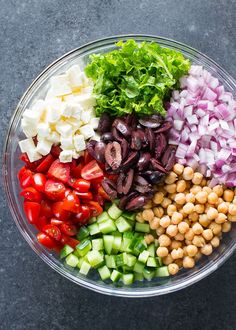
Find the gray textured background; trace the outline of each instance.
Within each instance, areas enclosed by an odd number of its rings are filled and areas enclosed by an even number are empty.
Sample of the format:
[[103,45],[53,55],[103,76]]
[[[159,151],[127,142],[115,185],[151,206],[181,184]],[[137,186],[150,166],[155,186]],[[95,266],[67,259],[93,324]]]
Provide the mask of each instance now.
[[[85,43],[99,38],[117,34],[132,33],[144,33],[165,36],[188,44],[208,55],[220,64],[236,78],[236,44],[235,40],[236,20],[236,0],[166,0],[162,1],[154,0],[135,1],[129,0],[79,1],[0,0],[0,109],[1,135],[0,146],[2,150],[4,140],[9,120],[18,101],[24,91],[34,78],[51,62],[66,52]],[[54,272],[34,254],[19,233],[10,215],[4,196],[0,193],[0,329],[115,329],[223,329],[236,329],[236,255],[230,258],[222,268],[196,285],[171,295],[148,299],[132,300],[103,296],[81,288],[70,282]]]

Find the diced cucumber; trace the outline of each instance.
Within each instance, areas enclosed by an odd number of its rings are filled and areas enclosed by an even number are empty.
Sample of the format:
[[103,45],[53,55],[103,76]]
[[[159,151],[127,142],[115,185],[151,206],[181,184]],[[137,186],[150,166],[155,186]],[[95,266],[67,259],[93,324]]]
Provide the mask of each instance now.
[[155,270],[152,270],[151,268],[151,270],[147,268],[144,268],[143,273],[144,278],[150,281],[155,275]]
[[144,237],[144,234],[140,232],[134,232],[133,236],[136,237],[140,238],[141,239],[145,238]]
[[159,248],[159,243],[158,239],[156,239],[154,240],[154,244],[157,250],[158,246]]
[[84,238],[88,237],[90,233],[87,227],[86,226],[82,226],[79,230],[79,232],[76,236],[76,238],[80,241],[82,241]]
[[123,274],[122,277],[122,282],[126,285],[130,285],[132,284],[134,279],[134,275],[132,274]]
[[158,256],[157,259],[159,266],[162,267],[164,265],[161,257]]
[[150,267],[155,267],[155,269],[158,265],[158,263],[156,259],[157,258],[152,257],[149,257],[147,260],[147,266]]
[[118,254],[120,255],[116,255],[115,258],[116,266],[117,268],[121,267],[125,264],[124,259],[124,258],[123,254]]
[[113,237],[114,236],[117,236],[122,237],[122,235],[119,231],[116,231],[112,232]]
[[139,273],[143,273],[143,272],[145,265],[139,261],[137,261],[134,266],[134,272]]
[[112,246],[112,251],[115,251],[116,252],[120,250],[122,242],[122,237],[119,236],[115,236],[114,239]]
[[145,223],[141,223],[137,222],[135,224],[135,231],[139,232],[148,233],[150,232],[150,228],[149,224]]
[[135,235],[131,232],[124,232],[123,234],[123,238],[127,238],[132,240],[134,236]]
[[105,221],[104,221],[98,224],[99,228],[99,231],[103,233],[104,234],[106,234],[116,231],[116,226],[114,222],[110,219]]
[[119,232],[123,233],[124,232],[129,231],[133,228],[132,227],[129,223],[125,218],[121,216],[122,217],[120,217],[116,220],[116,224],[117,228],[119,231]]
[[82,257],[78,258],[77,268],[78,267],[80,269],[82,265],[82,263],[86,260]]
[[102,280],[105,280],[110,278],[111,274],[110,270],[109,269],[105,264],[103,267],[98,268],[98,271]]
[[138,237],[133,237],[128,247],[132,252],[133,250],[137,243],[138,244],[140,242],[140,238]]
[[156,277],[168,277],[169,275],[168,267],[166,266],[162,266],[164,267],[160,267],[156,269]]
[[146,243],[143,241],[138,241],[134,247],[133,252],[133,254],[138,255],[144,251],[147,247]]
[[101,238],[96,238],[98,239],[93,239],[92,242],[92,246],[93,250],[95,250],[99,251],[104,249],[103,239]]
[[65,260],[67,265],[69,265],[69,266],[74,268],[75,267],[76,267],[79,261],[78,257],[76,256],[72,253],[68,255]]
[[112,219],[118,219],[122,214],[122,210],[119,209],[116,204],[113,203],[107,211],[109,215]]
[[137,260],[138,259],[134,256],[130,254],[126,254],[126,262],[125,262],[127,266],[132,267],[134,266]]
[[130,267],[126,265],[125,264],[122,268],[122,272],[125,274],[134,272],[133,271],[133,267]]
[[60,258],[62,259],[68,256],[68,255],[74,251],[73,248],[72,248],[68,245],[63,245],[65,246],[61,249],[60,254]]
[[110,255],[111,254],[114,240],[114,236],[110,235],[104,235],[103,238],[104,246],[104,250],[105,248],[106,253]]
[[133,221],[135,221],[136,217],[136,214],[131,212],[126,211],[122,213],[122,216],[127,219]]
[[116,270],[114,269],[112,272],[110,277],[113,282],[116,282],[121,278],[122,274]]
[[89,271],[91,268],[91,266],[88,262],[84,261],[83,260],[81,267],[80,266],[80,270],[79,272],[84,275],[87,275]]
[[103,254],[102,256],[101,252],[94,250],[92,250],[87,253],[87,257],[89,264],[93,267],[94,267],[102,263],[104,259]]
[[99,227],[97,223],[94,223],[92,224],[87,227],[91,236],[98,234],[100,232]]
[[149,256],[149,251],[145,250],[143,252],[142,251],[138,257],[138,260],[143,263],[146,264],[147,261]]
[[87,239],[84,240],[76,246],[76,254],[81,257],[85,256],[91,249],[92,248],[91,241]]
[[116,264],[115,257],[114,255],[105,255],[105,259],[106,265],[108,268],[116,268]]
[[96,222],[97,220],[97,218],[95,217],[91,217],[88,222],[88,224],[92,224]]
[[108,213],[105,211],[101,213],[97,218],[97,223],[101,223],[102,222],[110,219]]
[[155,254],[156,251],[155,244],[154,243],[150,244],[147,248],[147,250],[148,250],[151,257],[155,257],[156,253]]
[[142,273],[134,273],[134,280],[137,281],[143,281],[144,277]]

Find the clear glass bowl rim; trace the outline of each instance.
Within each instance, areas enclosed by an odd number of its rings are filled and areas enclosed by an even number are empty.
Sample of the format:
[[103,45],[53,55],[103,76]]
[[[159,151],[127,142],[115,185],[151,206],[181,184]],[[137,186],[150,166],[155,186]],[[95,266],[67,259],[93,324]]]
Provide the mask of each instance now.
[[18,216],[14,210],[12,198],[9,187],[9,181],[7,175],[8,149],[12,129],[18,113],[23,106],[26,99],[34,90],[35,86],[38,85],[48,71],[54,67],[62,64],[65,60],[69,60],[74,54],[78,53],[78,56],[99,46],[105,46],[109,43],[114,43],[120,40],[125,40],[133,38],[138,41],[152,41],[157,42],[166,47],[174,47],[179,49],[190,55],[199,56],[202,62],[214,67],[218,74],[232,86],[234,91],[236,90],[236,81],[219,65],[207,56],[193,48],[180,42],[167,38],[153,35],[137,34],[128,34],[124,35],[120,35],[103,38],[87,43],[66,53],[46,67],[35,79],[27,89],[21,98],[11,118],[9,128],[6,137],[3,153],[3,184],[12,216],[19,230],[24,238],[38,256],[53,269],[62,275],[75,283],[99,293],[116,296],[135,298],[149,297],[161,295],[173,292],[187,287],[199,281],[210,274],[222,265],[232,254],[236,248],[236,240],[228,246],[225,252],[215,261],[211,261],[195,274],[189,275],[185,278],[163,286],[134,288],[131,287],[113,288],[100,283],[96,284],[92,281],[86,278],[79,278],[63,269],[55,263],[49,256],[42,252],[27,233],[22,227],[19,222]]

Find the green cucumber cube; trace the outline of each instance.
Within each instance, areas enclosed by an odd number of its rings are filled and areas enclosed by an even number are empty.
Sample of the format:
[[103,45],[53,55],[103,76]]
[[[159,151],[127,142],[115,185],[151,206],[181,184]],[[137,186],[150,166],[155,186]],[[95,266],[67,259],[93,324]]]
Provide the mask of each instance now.
[[159,257],[156,258],[159,265],[159,267],[165,266],[164,265],[161,257],[157,256]]
[[124,232],[129,231],[133,228],[132,227],[129,223],[125,218],[121,216],[122,217],[119,217],[116,221],[116,226],[119,231],[119,232],[123,233]]
[[133,221],[135,221],[136,217],[136,213],[133,213],[131,212],[126,211],[122,213],[122,216],[127,219]]
[[110,255],[112,251],[114,239],[114,236],[110,235],[104,235],[103,238],[104,246],[104,250],[105,248],[106,253]]
[[98,251],[94,250],[92,250],[87,253],[87,257],[89,264],[93,267],[94,267],[102,263],[104,259],[103,255]]
[[74,251],[73,248],[72,248],[68,245],[63,245],[65,246],[61,249],[60,254],[60,258],[62,259],[68,256],[68,255]]
[[89,236],[89,231],[87,227],[83,226],[79,229],[79,232],[76,236],[76,238],[80,241],[81,241],[85,238]]
[[104,249],[103,239],[101,238],[96,238],[98,239],[93,239],[92,242],[92,249],[95,250],[99,251]]
[[132,267],[134,266],[137,260],[138,259],[134,256],[130,254],[126,254],[126,258],[125,263],[127,266]]
[[92,224],[96,222],[97,220],[97,218],[95,217],[91,217],[88,222],[88,224]]
[[162,266],[164,267],[160,267],[156,269],[156,277],[168,277],[169,275],[168,267],[166,266]]
[[145,265],[139,261],[137,261],[134,266],[134,272],[139,273],[143,273],[143,272]]
[[87,227],[91,236],[98,234],[100,232],[99,227],[97,223],[94,223],[92,224]]
[[121,278],[122,274],[116,270],[114,269],[112,272],[110,277],[113,282],[116,282]]
[[149,224],[145,223],[141,223],[137,222],[135,224],[135,231],[139,232],[148,233],[150,232],[150,228]]
[[76,256],[72,253],[71,254],[67,256],[65,260],[67,265],[69,265],[69,266],[74,268],[75,267],[76,267],[79,261],[78,257]]
[[115,222],[110,219],[105,221],[104,221],[98,224],[99,230],[101,232],[104,234],[106,234],[116,231],[116,227]]
[[109,269],[105,264],[103,267],[98,268],[98,273],[99,271],[100,276],[103,281],[110,278],[111,274],[111,273]]
[[119,251],[121,247],[122,241],[122,237],[120,236],[115,236],[114,239],[112,246],[112,250],[115,251]]
[[143,273],[143,275],[145,279],[150,281],[155,275],[155,270],[151,270],[146,268],[144,268]]
[[137,281],[143,281],[144,279],[144,277],[142,273],[134,273],[134,280]]
[[149,256],[149,251],[145,250],[143,252],[142,251],[138,257],[138,260],[143,263],[146,264],[147,261]]
[[151,257],[150,256],[147,260],[147,265],[148,267],[152,267],[157,268],[159,264],[156,259],[157,258]]
[[108,268],[116,268],[116,264],[115,257],[114,255],[105,255],[105,259],[106,265]]
[[151,244],[147,247],[147,251],[148,250],[151,257],[155,257],[156,253],[156,251],[155,244],[153,243]]
[[87,239],[85,239],[76,246],[76,254],[80,257],[82,257],[86,255],[91,249],[92,248],[91,241]]
[[122,277],[122,282],[126,285],[131,285],[133,283],[134,279],[134,275],[132,274],[123,274]]
[[80,270],[79,272],[84,275],[87,275],[91,267],[91,266],[88,262],[84,261],[83,260],[81,267],[80,266]]
[[97,218],[97,223],[100,223],[104,221],[109,220],[109,216],[107,212],[105,211],[101,213]]
[[108,210],[108,212],[107,210],[109,216],[113,219],[118,219],[122,214],[122,210],[119,209],[116,204],[113,203]]
[[134,247],[133,252],[135,255],[138,255],[142,252],[147,248],[147,246],[145,242],[145,241],[142,240],[142,241],[139,240]]

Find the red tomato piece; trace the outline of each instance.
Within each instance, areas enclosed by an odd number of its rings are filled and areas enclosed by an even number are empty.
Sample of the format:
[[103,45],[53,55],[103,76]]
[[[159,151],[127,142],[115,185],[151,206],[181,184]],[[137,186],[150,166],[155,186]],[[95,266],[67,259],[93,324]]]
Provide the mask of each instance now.
[[17,176],[19,180],[20,182],[22,178],[25,174],[25,173],[27,170],[25,166],[23,166],[18,172]]
[[53,147],[52,145],[51,151],[50,151],[52,156],[55,156],[53,157],[58,158],[62,150],[58,145],[54,145]]
[[21,173],[17,174],[20,176],[20,184],[22,188],[26,188],[32,186],[33,184],[33,174],[31,170],[27,169],[26,169],[23,171],[22,169]]
[[103,176],[103,172],[101,168],[99,167],[98,163],[94,160],[93,160],[83,167],[81,173],[81,177],[86,180],[92,180]]
[[56,226],[51,224],[47,224],[49,225],[44,226],[43,231],[44,232],[50,237],[56,240],[56,241],[60,241],[62,236],[61,233],[60,229]]
[[100,203],[98,204],[102,206],[104,205],[104,201],[103,197],[97,194],[98,195],[94,195],[93,197],[93,201]]
[[41,173],[37,173],[33,175],[34,185],[35,189],[41,192],[44,192],[45,190],[45,185],[47,180],[45,175]]
[[63,223],[60,227],[62,233],[63,233],[69,236],[75,236],[77,233],[77,229],[75,225],[71,224]]
[[49,249],[52,249],[56,247],[57,245],[55,241],[50,237],[46,234],[42,232],[41,232],[37,234],[37,238],[40,244],[41,244]]
[[45,186],[45,193],[49,199],[57,201],[58,200],[63,200],[65,193],[66,189],[64,184],[61,182],[53,180],[47,180]]
[[27,218],[30,223],[36,223],[38,221],[40,213],[41,205],[39,203],[27,201],[25,202],[24,203],[24,210]]
[[63,222],[63,221],[56,218],[52,218],[50,221],[51,224],[54,225],[58,226],[64,223]]
[[81,192],[75,191],[75,194],[81,199],[92,200],[93,198],[93,196],[91,192]]
[[48,219],[52,217],[53,215],[51,204],[50,202],[46,200],[42,200],[41,205],[40,216],[44,216]]
[[22,196],[27,200],[34,202],[36,202],[40,203],[42,199],[42,194],[34,188],[32,187],[28,187],[24,189],[20,194]]
[[47,156],[43,158],[39,165],[36,167],[36,171],[42,173],[40,172],[45,173],[46,173],[51,165],[54,161],[55,160],[53,156],[50,154],[47,155]]
[[93,216],[95,217],[102,213],[103,212],[103,208],[100,206],[98,202],[93,201],[89,201],[88,204],[89,207],[91,212],[91,216],[93,217]]
[[35,227],[40,231],[42,231],[42,230],[45,225],[47,225],[47,218],[44,216],[40,216],[36,223],[34,223]]
[[74,249],[75,249],[75,247],[81,242],[79,241],[78,240],[64,234],[62,234],[62,236],[61,243],[65,245],[66,244],[70,246]]
[[85,150],[83,158],[85,158],[83,160],[84,164],[87,164],[93,160],[93,157],[89,154],[87,150]]
[[90,184],[91,185],[89,181],[79,178],[81,179],[78,179],[70,178],[69,182],[68,180],[69,186],[70,184],[73,188],[82,193],[87,192],[88,192],[90,188]]
[[70,176],[70,165],[67,163],[61,163],[58,159],[53,162],[48,171],[48,175],[53,178],[58,179],[63,182],[66,183],[68,180]]
[[71,168],[71,174],[73,178],[80,178],[81,176],[81,171],[83,166],[82,163],[73,168]]
[[75,213],[79,212],[80,205],[80,201],[78,197],[75,192],[69,192],[65,197],[63,201],[63,206],[64,210],[66,210]]
[[73,191],[69,188],[66,188],[64,195],[65,197]]
[[73,217],[73,221],[74,223],[78,223],[85,224],[89,219],[91,214],[89,206],[85,205],[81,205],[80,208],[79,212]]
[[104,199],[110,201],[111,200],[109,196],[105,191],[101,185],[98,189],[98,195],[99,195]]
[[69,211],[65,210],[64,210],[63,206],[64,208],[64,203],[62,202],[56,202],[52,204],[52,211],[55,217],[59,219],[60,220],[65,221],[69,219],[71,214]]

